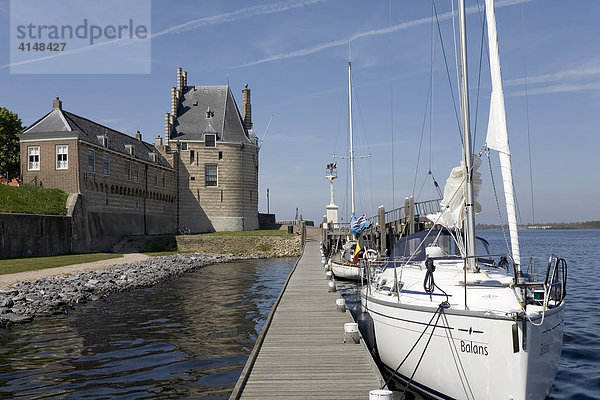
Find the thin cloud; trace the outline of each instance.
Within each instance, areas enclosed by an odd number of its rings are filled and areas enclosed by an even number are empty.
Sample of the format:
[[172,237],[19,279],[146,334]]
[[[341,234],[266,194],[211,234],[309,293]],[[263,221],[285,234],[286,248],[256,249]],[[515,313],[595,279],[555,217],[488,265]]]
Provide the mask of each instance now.
[[[347,38],[317,44],[306,48],[278,54],[233,67],[236,68],[248,67],[285,59],[304,56],[316,53],[326,49],[347,45],[351,42],[360,39],[368,37],[383,35],[431,23],[432,17],[426,17],[406,22],[389,27],[372,30],[355,34]],[[528,2],[534,0],[506,0],[496,3],[496,8],[505,7]],[[439,21],[451,19],[453,15],[451,12],[441,14],[437,16]],[[473,6],[466,9],[467,14],[479,12],[480,8],[477,6]]]
[[519,78],[505,81],[504,86],[514,86],[526,84],[532,84],[549,83],[573,79],[577,79],[596,75],[600,75],[600,66],[591,67],[582,69],[572,69],[549,74],[545,74],[541,75],[524,78]]
[[203,27],[209,25],[213,25],[236,21],[241,19],[245,19],[257,16],[278,13],[319,3],[330,1],[331,0],[307,0],[301,1],[293,0],[293,1],[248,7],[231,12],[213,16],[195,19],[182,24],[176,25],[151,35],[152,38],[158,37],[169,34],[176,34]]
[[525,92],[524,90],[509,94],[510,96],[541,95],[545,94],[562,93],[572,92],[587,91],[600,91],[600,82],[589,82],[591,83],[571,84],[557,84],[539,88],[529,89]]
[[[259,6],[246,7],[235,11],[212,16],[195,19],[182,24],[175,25],[150,35],[149,39],[155,38],[171,34],[178,34],[210,25],[216,25],[226,23],[257,16],[284,12],[290,10],[330,1],[331,0],[294,0],[282,3],[275,3]],[[1,69],[33,63],[80,53],[107,47],[116,47],[139,43],[139,41],[127,39],[123,38],[99,43],[93,46],[87,46],[74,50],[66,51],[51,55],[0,66]]]

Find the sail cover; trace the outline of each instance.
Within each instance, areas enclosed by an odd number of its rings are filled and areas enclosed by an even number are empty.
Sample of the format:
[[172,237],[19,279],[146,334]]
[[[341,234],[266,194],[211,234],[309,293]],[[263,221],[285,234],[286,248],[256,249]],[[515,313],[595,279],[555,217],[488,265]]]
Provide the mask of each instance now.
[[[461,165],[452,169],[444,187],[444,197],[440,203],[442,211],[438,213],[428,215],[427,218],[433,222],[441,225],[449,229],[461,229],[465,217],[466,181],[464,161],[461,161]],[[482,184],[481,175],[477,170],[481,164],[481,159],[474,155],[473,158],[473,196],[475,213],[481,212],[481,206],[476,200]]]

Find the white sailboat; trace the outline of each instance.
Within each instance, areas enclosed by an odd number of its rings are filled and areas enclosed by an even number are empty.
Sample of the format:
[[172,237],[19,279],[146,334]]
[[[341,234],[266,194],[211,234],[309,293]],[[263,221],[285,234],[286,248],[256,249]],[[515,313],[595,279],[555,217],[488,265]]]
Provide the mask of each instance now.
[[[334,255],[331,260],[331,271],[335,277],[350,280],[354,280],[358,281],[362,276],[363,267],[354,256],[355,247],[357,244],[357,240],[351,239],[345,243],[341,251]],[[349,150],[350,170],[351,194],[351,215],[355,216],[355,200],[354,177],[354,164],[355,158],[353,146],[353,131],[352,108],[352,89],[351,60],[348,63],[348,88],[349,110]]]
[[394,377],[421,392],[438,399],[543,399],[548,395],[558,368],[562,345],[566,288],[566,261],[552,255],[540,280],[521,271],[512,180],[493,1],[486,0],[486,7],[493,90],[486,146],[499,152],[509,221],[512,254],[503,257],[487,254],[487,242],[475,236],[474,212],[477,207],[475,200],[480,183],[476,169],[480,160],[471,154],[467,84],[465,18],[464,0],[459,0],[460,47],[463,150],[462,166],[454,169],[445,186],[442,212],[429,217],[441,229],[419,232],[399,240],[385,269],[372,278],[361,294],[362,309],[368,313],[373,323],[375,347],[381,361]]

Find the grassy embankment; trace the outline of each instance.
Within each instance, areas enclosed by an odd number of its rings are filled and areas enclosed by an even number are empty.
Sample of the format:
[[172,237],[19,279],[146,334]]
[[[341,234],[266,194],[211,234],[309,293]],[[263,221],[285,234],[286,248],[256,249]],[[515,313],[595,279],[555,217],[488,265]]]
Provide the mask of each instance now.
[[103,260],[123,257],[123,254],[107,253],[93,253],[89,254],[75,254],[56,256],[24,258],[12,258],[0,259],[0,275],[10,274],[14,273],[60,267],[64,266],[98,261]]
[[[208,253],[249,254],[253,252],[269,252],[272,248],[272,244],[261,239],[267,237],[272,237],[291,238],[296,235],[288,234],[286,230],[255,230],[253,231],[231,231],[181,235],[178,238],[178,245],[184,242],[189,242],[200,243],[202,248]],[[152,248],[143,253],[152,256],[162,256],[175,254],[196,252],[193,250],[176,250]],[[243,238],[243,240],[234,240],[237,238]]]
[[0,212],[15,213],[45,214],[48,215],[66,215],[66,203],[68,195],[59,189],[46,189],[42,187],[30,185],[24,185],[17,187],[13,187],[4,185],[0,185]]
[[[68,195],[59,189],[46,189],[42,187],[30,185],[24,185],[17,187],[12,187],[0,184],[0,212],[54,215],[66,215],[66,203]],[[51,268],[122,257],[122,254],[106,253],[95,253],[91,254],[78,254],[44,257],[35,257],[27,258],[21,257],[0,259],[0,275]]]

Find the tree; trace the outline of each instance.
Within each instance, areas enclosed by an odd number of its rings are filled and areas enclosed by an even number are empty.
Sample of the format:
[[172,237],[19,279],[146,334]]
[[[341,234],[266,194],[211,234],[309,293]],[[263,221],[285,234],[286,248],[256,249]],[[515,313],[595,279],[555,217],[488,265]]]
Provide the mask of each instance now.
[[0,176],[10,179],[20,176],[20,146],[17,134],[21,133],[24,128],[17,114],[13,113],[4,107],[0,107]]

